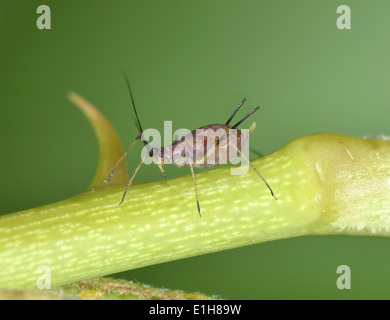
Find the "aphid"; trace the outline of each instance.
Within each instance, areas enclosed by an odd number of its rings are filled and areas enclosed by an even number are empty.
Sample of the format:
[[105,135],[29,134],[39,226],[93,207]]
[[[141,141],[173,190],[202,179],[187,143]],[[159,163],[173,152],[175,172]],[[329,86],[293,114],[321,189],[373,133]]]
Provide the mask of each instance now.
[[[158,166],[165,179],[168,179],[162,166],[167,163],[174,164],[179,167],[184,166],[189,166],[191,171],[194,185],[194,189],[198,212],[200,217],[200,207],[194,171],[192,167],[199,167],[212,166],[227,163],[220,160],[221,153],[229,162],[231,159],[229,150],[230,146],[236,151],[235,156],[240,155],[250,166],[263,181],[270,191],[272,196],[277,200],[270,186],[241,150],[241,139],[245,139],[241,132],[237,127],[252,114],[257,111],[260,107],[256,107],[234,125],[231,127],[230,122],[246,100],[245,97],[236,108],[225,124],[215,124],[204,126],[190,132],[179,140],[165,147],[153,147],[143,138],[143,130],[138,116],[130,83],[125,73],[124,74],[136,119],[139,134],[130,146],[119,159],[105,182],[109,182],[115,171],[120,163],[131,150],[135,144],[137,140],[141,140],[144,144],[148,152],[143,156],[141,161],[130,179],[119,204],[123,202],[128,191],[134,179],[147,155],[151,157]],[[213,139],[215,143],[211,146],[206,143],[207,139]],[[232,129],[236,133],[235,140],[231,137]],[[214,132],[222,132],[222,135],[215,136]],[[255,122],[249,131],[250,134],[254,129]],[[198,141],[202,142],[200,151]],[[206,161],[211,157],[214,161]]]

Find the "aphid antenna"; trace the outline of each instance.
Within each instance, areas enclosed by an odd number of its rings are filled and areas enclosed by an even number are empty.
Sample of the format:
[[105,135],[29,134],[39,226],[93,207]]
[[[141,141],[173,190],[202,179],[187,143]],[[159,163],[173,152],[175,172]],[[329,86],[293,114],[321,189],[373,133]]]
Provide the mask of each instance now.
[[[140,134],[135,139],[125,152],[122,155],[118,160],[114,167],[110,173],[107,179],[103,180],[106,182],[110,182],[111,178],[121,162],[132,149],[134,146],[137,140],[141,140],[145,145],[148,151],[152,156],[153,152],[153,148],[148,144],[148,142],[142,139],[143,130],[140,122],[139,117],[137,112],[133,95],[128,77],[124,70],[122,70],[128,89],[130,96],[133,108],[136,118],[136,123],[138,130]],[[137,172],[142,162],[141,163],[136,171],[137,174]],[[131,182],[135,175],[135,173],[133,177],[130,181],[131,184]],[[123,198],[122,200],[121,204],[123,202]],[[131,185],[129,184],[128,188]]]
[[141,125],[140,121],[136,108],[134,98],[131,87],[130,82],[125,71],[123,70],[122,70],[128,89],[130,96],[134,112],[134,113],[136,117],[136,122],[138,130],[140,134],[136,139],[140,140],[144,143],[147,148],[149,152],[151,152],[153,148],[148,144],[148,142],[142,139],[143,130]]

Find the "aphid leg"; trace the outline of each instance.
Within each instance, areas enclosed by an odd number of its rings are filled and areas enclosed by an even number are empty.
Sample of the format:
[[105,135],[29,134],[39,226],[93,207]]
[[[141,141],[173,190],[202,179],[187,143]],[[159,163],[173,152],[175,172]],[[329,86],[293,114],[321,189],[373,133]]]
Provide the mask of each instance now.
[[227,138],[228,142],[232,145],[234,146],[237,151],[248,163],[251,167],[263,181],[266,185],[270,191],[272,196],[277,200],[277,199],[274,194],[273,191],[267,182],[257,170],[254,166],[249,160],[229,138]]
[[163,164],[157,164],[159,168],[165,179],[167,179],[167,177],[162,165]]
[[195,176],[192,163],[189,164],[191,170],[194,186],[195,195],[197,203],[197,207],[200,218],[201,217],[200,208],[200,206],[198,196],[197,188],[196,183]]
[[103,181],[107,182],[111,182],[110,181],[115,171],[121,162],[131,150],[134,146],[137,140],[137,138],[136,138],[127,150],[123,154],[119,159],[111,172],[108,178]]
[[129,181],[129,182],[122,197],[122,199],[120,203],[119,204],[123,203],[124,200],[128,190],[130,187],[132,182],[141,166],[145,159],[148,155],[148,153],[145,153],[145,154],[142,159],[140,163],[136,169],[133,175]]

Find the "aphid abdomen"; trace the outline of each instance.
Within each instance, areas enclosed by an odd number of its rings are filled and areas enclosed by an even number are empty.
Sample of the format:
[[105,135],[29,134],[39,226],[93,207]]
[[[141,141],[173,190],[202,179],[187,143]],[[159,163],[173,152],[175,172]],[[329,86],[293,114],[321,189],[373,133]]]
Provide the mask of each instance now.
[[229,130],[231,127],[227,125],[217,124],[202,127],[196,130],[194,142],[195,146],[194,151],[197,154],[193,156],[196,160],[194,167],[209,167],[221,164],[226,164],[228,161],[228,142],[227,138],[229,135]]
[[[237,149],[231,146],[228,140],[233,141],[241,151],[241,140],[243,135],[240,130],[231,128],[231,126],[222,124],[215,124],[202,127],[191,132],[181,139],[170,146],[172,153],[172,163],[179,167],[181,166],[208,167],[227,163],[237,156]],[[168,159],[167,155],[164,157]]]
[[207,159],[208,166],[212,166],[213,157],[215,157],[215,165],[221,165],[226,164],[230,162],[238,156],[237,147],[240,152],[243,146],[244,148],[248,141],[248,135],[243,133],[241,130],[232,128],[226,128],[226,134],[222,136],[222,139],[217,140],[217,138],[215,139],[216,143],[215,144],[214,153],[211,157]]

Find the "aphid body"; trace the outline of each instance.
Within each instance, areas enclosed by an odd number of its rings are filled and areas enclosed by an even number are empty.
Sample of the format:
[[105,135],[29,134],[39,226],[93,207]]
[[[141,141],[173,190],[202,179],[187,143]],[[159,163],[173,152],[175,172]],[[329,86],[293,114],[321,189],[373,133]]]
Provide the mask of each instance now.
[[[126,188],[120,203],[123,202],[134,178],[145,159],[149,155],[158,166],[165,179],[167,178],[163,167],[164,164],[175,164],[177,167],[186,166],[190,167],[193,179],[196,200],[199,216],[200,214],[200,208],[195,176],[193,167],[200,167],[213,166],[226,163],[239,155],[244,158],[251,167],[263,181],[270,191],[272,196],[276,199],[270,186],[245,155],[242,151],[242,147],[248,143],[249,135],[237,128],[242,122],[259,109],[259,106],[254,109],[232,127],[230,123],[234,116],[247,99],[241,101],[225,124],[215,124],[204,126],[190,132],[180,139],[167,146],[159,147],[152,147],[144,137],[142,127],[136,109],[132,92],[129,82],[125,74],[126,80],[138,126],[139,134],[131,145],[117,162],[106,182],[109,182],[114,172],[119,164],[131,150],[137,140],[141,140],[144,144],[147,150],[138,167],[137,167]],[[255,122],[249,130],[250,134],[255,129]]]
[[150,154],[155,160],[155,162],[163,164],[173,164],[179,167],[183,166],[204,167],[209,167],[221,164],[225,164],[237,156],[237,152],[229,152],[229,149],[234,147],[229,145],[228,141],[232,131],[235,133],[234,140],[237,144],[238,149],[241,151],[242,146],[247,145],[248,139],[239,129],[234,129],[232,126],[224,124],[214,124],[205,126],[192,131],[177,141],[168,146],[151,148]]

